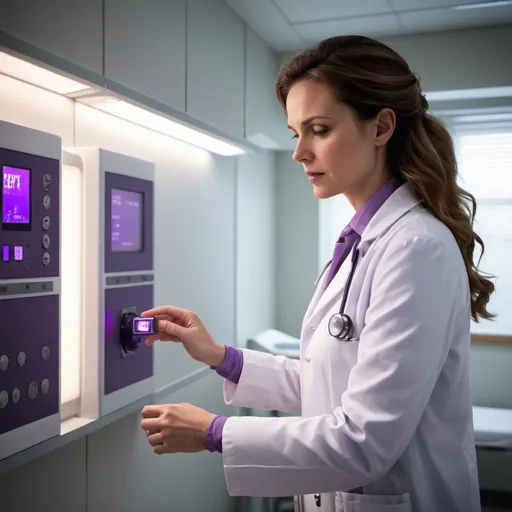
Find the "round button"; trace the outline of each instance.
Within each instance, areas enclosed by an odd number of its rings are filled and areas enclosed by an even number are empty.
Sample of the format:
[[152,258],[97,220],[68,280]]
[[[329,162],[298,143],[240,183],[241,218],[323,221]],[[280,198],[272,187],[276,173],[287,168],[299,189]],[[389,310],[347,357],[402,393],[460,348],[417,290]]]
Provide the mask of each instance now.
[[5,408],[7,405],[8,404],[9,398],[7,391],[3,390],[1,391],[0,392],[0,408]]
[[38,387],[36,382],[31,382],[28,389],[28,395],[31,400],[35,399],[37,397],[38,391]]
[[44,266],[47,266],[49,264],[50,260],[50,254],[47,252],[46,251],[43,255],[42,260]]
[[49,174],[45,174],[43,177],[43,187],[45,191],[48,191],[50,187],[51,183],[51,178]]
[[45,210],[49,210],[51,203],[51,199],[49,195],[45,195],[43,198],[43,206]]
[[49,216],[45,216],[42,221],[42,226],[43,230],[47,231],[49,229],[50,225],[50,218]]
[[17,358],[18,364],[21,368],[22,367],[25,365],[26,359],[26,353],[22,351],[20,351]]
[[48,379],[46,377],[41,383],[41,391],[43,395],[47,395],[47,392],[48,394],[50,384]]
[[0,371],[4,372],[7,371],[9,364],[9,359],[7,355],[2,355],[0,358]]
[[50,244],[50,237],[49,235],[45,233],[43,236],[42,242],[43,248],[47,250],[49,248]]
[[50,357],[50,348],[47,346],[43,346],[41,355],[43,360],[48,360]]
[[15,405],[16,404],[19,402],[21,395],[20,390],[17,388],[15,388],[12,393],[12,401]]

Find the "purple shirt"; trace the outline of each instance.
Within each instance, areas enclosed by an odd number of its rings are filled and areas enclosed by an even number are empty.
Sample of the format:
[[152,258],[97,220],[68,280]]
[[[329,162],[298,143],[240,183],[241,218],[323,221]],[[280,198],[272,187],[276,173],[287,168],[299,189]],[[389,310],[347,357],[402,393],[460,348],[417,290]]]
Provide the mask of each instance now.
[[[335,274],[352,248],[354,244],[357,244],[365,229],[373,216],[394,191],[400,186],[396,180],[392,179],[378,189],[363,206],[356,212],[338,240],[335,252],[341,250],[341,255],[337,255],[336,262],[336,269],[331,274],[330,279]],[[226,352],[225,357],[221,364],[215,368],[218,374],[233,383],[238,384],[243,365],[243,353],[241,349],[226,344]],[[206,443],[207,449],[211,452],[218,452],[222,453],[222,433],[227,417],[217,415],[213,419],[208,428],[206,439]],[[355,234],[356,240],[351,236],[344,236],[344,234],[351,232]]]

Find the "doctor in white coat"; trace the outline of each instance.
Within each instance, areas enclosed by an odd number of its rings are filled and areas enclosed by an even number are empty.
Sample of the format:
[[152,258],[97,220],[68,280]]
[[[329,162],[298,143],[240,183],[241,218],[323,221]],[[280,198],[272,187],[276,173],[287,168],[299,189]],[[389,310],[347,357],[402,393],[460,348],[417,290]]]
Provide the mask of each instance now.
[[[483,244],[472,228],[471,196],[457,186],[455,157],[450,136],[441,123],[427,113],[428,106],[417,79],[403,59],[382,43],[356,35],[331,38],[298,56],[282,68],[276,84],[276,93],[288,116],[289,127],[297,140],[294,158],[302,164],[318,199],[344,193],[356,212],[338,240],[330,266],[320,279],[303,321],[299,361],[215,343],[195,313],[167,305],[144,313],[158,318],[159,333],[147,339],[149,345],[157,340],[180,342],[193,358],[213,367],[225,378],[224,393],[227,404],[297,413],[297,417],[222,417],[189,404],[156,405],[144,407],[142,426],[156,454],[206,450],[222,452],[228,491],[233,496],[296,496],[297,509],[306,512],[477,512],[480,508],[469,377],[470,319],[491,318],[486,306],[494,285],[479,273],[473,260],[474,243]],[[300,249],[300,239],[291,251]]]

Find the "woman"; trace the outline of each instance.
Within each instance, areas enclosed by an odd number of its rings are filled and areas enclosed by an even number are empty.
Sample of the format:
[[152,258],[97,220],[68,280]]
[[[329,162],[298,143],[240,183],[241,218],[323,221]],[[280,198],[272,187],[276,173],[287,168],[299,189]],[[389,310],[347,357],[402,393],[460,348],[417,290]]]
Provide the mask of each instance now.
[[479,273],[473,260],[474,242],[484,246],[472,229],[474,198],[458,187],[456,165],[451,137],[439,121],[427,114],[428,105],[418,81],[404,60],[387,46],[362,36],[331,37],[295,58],[281,69],[276,86],[277,96],[287,114],[289,127],[297,141],[293,159],[303,164],[317,198],[345,194],[356,213],[339,238],[328,273],[323,274],[304,319],[301,336],[300,361],[219,345],[212,339],[194,313],[168,306],[144,313],[159,319],[159,333],[147,339],[181,342],[192,357],[211,366],[226,378],[224,387],[225,401],[234,405],[299,413],[301,417],[268,418],[254,417],[220,417],[188,404],[145,407],[142,425],[156,453],[213,450],[222,451],[228,488],[231,495],[274,496],[302,495],[299,506],[305,511],[390,512],[471,512],[480,510],[469,378],[470,319],[491,318],[486,306],[494,285]]

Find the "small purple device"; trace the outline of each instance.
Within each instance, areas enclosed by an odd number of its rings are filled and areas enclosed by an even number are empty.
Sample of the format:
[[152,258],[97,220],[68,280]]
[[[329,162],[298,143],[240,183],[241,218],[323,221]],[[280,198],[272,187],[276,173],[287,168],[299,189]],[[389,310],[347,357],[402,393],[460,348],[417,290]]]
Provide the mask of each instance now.
[[152,317],[145,318],[141,317],[137,317],[133,319],[133,335],[145,335],[156,334],[157,321],[156,318]]

